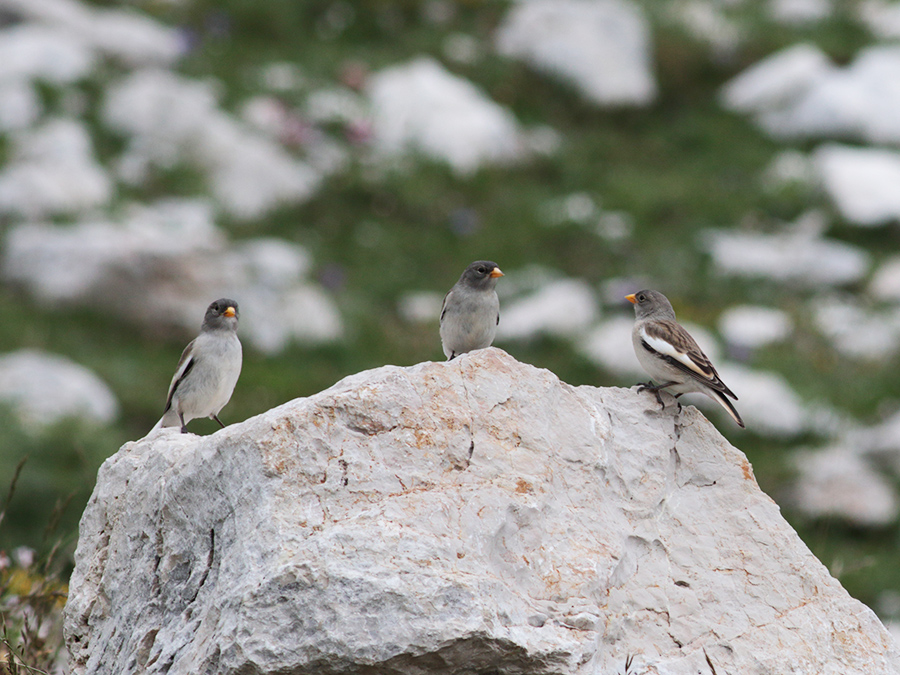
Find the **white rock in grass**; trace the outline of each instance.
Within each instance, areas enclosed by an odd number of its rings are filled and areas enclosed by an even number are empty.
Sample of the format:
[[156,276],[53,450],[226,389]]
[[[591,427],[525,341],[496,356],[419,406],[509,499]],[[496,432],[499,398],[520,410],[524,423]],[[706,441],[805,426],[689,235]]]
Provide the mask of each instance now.
[[523,141],[517,121],[510,111],[494,102],[469,81],[454,75],[432,58],[421,57],[403,65],[392,66],[374,74],[368,80],[366,89],[371,104],[373,143],[376,153],[386,156],[401,156],[411,151],[448,164],[459,174],[468,174],[487,164],[507,164],[523,156]]
[[[217,253],[225,248],[224,236],[213,223],[211,209],[205,203],[192,200],[169,200],[147,207],[136,207],[128,210],[122,223],[94,220],[64,226],[36,223],[16,225],[6,233],[3,250],[3,275],[7,280],[24,286],[41,301],[53,305],[77,302],[104,301],[118,307],[119,295],[127,296],[122,304],[147,320],[160,320],[147,311],[147,302],[161,301],[168,295],[166,288],[172,288],[175,295],[196,284],[196,272],[203,269],[202,265],[194,265],[191,256],[214,259]],[[132,305],[130,292],[143,285],[149,286],[160,284],[156,292],[147,294],[144,302]]]
[[261,217],[274,208],[285,204],[305,202],[319,187],[322,176],[308,164],[289,155],[278,145],[241,127],[236,121],[224,115],[210,121],[205,139],[206,147],[196,158],[205,165],[209,175],[213,194],[227,212],[237,219],[251,220]]
[[[802,400],[792,389],[785,378],[778,373],[753,370],[744,366],[730,362],[717,364],[717,370],[725,383],[739,397],[735,405],[748,428],[761,435],[775,437],[791,437],[809,429],[810,415]],[[692,402],[707,410],[713,410],[719,405],[702,395],[693,395]],[[723,410],[722,417],[728,417]]]
[[796,100],[799,94],[808,89],[832,72],[834,68],[826,54],[812,44],[798,44],[775,53],[739,74],[723,87],[720,97],[723,104],[728,109],[740,112],[751,113],[780,109]]
[[21,350],[0,355],[0,401],[11,406],[24,425],[33,429],[50,426],[66,418],[75,418],[106,425],[115,420],[119,412],[119,403],[110,388],[91,371],[65,357],[33,350]]
[[657,90],[652,68],[652,45],[649,26],[638,5],[620,0],[531,0],[513,4],[498,29],[495,38],[498,51],[502,54],[524,60],[539,70],[558,77],[572,84],[590,101],[604,106],[647,105],[654,100]]
[[895,302],[900,302],[900,256],[894,256],[885,260],[878,268],[875,272],[870,283],[869,288],[870,293],[877,299]]
[[54,27],[67,36],[119,60],[130,66],[151,65],[166,65],[174,63],[185,51],[185,42],[178,30],[161,24],[137,12],[127,10],[94,8],[76,0],[2,0],[1,7],[24,18]]
[[784,311],[769,307],[744,305],[728,308],[719,318],[718,325],[719,331],[729,343],[740,346],[755,349],[783,340],[791,333],[793,326],[790,316]]
[[895,475],[900,476],[900,412],[895,412],[880,423],[873,426],[856,429],[846,434],[845,445],[852,448],[861,455],[872,459],[881,466],[889,468]]
[[94,69],[97,59],[92,49],[69,31],[32,23],[22,23],[0,29],[0,83],[15,81],[25,82],[39,81],[57,85],[72,83],[84,78]]
[[882,39],[892,39],[900,37],[900,3],[895,0],[888,1],[882,0],[862,0],[857,6],[858,16],[873,34]]
[[368,117],[368,111],[365,98],[351,89],[344,87],[333,87],[314,90],[308,94],[304,102],[305,118],[320,124],[357,122]]
[[900,76],[900,47],[893,45],[875,45],[862,51],[849,66],[832,74],[804,95],[781,124],[786,132],[798,136],[821,135],[858,138],[873,143],[900,143]]
[[443,302],[444,295],[438,292],[424,291],[418,291],[403,294],[398,301],[397,308],[399,315],[406,321],[410,323],[421,323],[438,322]]
[[167,71],[146,70],[136,72],[108,89],[102,116],[107,125],[130,138],[129,145],[121,161],[124,177],[134,182],[142,181],[151,167],[171,168],[181,162],[196,167],[207,176],[212,193],[225,211],[237,219],[254,219],[283,204],[304,202],[318,187],[322,177],[306,163],[293,157],[274,142],[219,109],[214,89],[208,84],[187,79]]
[[343,323],[337,307],[321,287],[308,282],[306,278],[311,267],[311,256],[299,245],[276,239],[256,239],[235,244],[227,256],[229,274],[222,282],[225,296],[240,298],[242,319],[240,331],[261,351],[272,354],[280,352],[292,342],[311,344],[333,342],[343,336]]
[[872,468],[868,462],[857,453],[843,447],[837,446],[827,449],[800,453],[794,458],[799,474],[795,487],[795,499],[798,508],[811,517],[840,517],[860,526],[877,527],[888,525],[896,520],[899,508],[896,490],[886,478]]
[[825,20],[832,15],[834,8],[832,0],[769,0],[768,5],[769,14],[778,22],[793,26],[805,26]]
[[[854,225],[873,226],[900,221],[900,152],[874,148],[861,148],[832,144],[827,144],[817,149],[812,156],[825,189],[844,218]],[[900,61],[898,61],[898,78],[900,78]]]
[[76,213],[106,205],[112,197],[113,183],[104,169],[95,159],[89,134],[83,124],[72,119],[58,118],[46,122],[41,128],[16,134],[13,142],[12,159],[0,172],[0,213],[36,218],[42,218],[50,215]]
[[810,190],[818,186],[820,181],[819,173],[812,158],[805,153],[795,150],[784,150],[777,153],[764,171],[762,183],[766,188],[778,190],[786,186],[798,186]]
[[278,292],[264,287],[234,283],[226,293],[241,300],[241,325],[239,332],[257,349],[268,354],[277,354],[292,343],[311,345],[335,342],[343,336],[343,323],[339,312],[333,301],[321,287],[308,283],[297,284]]
[[27,224],[12,227],[6,236],[2,271],[6,280],[24,286],[40,300],[52,305],[75,303],[99,307],[154,329],[175,328],[187,334],[195,333],[207,304],[220,296],[234,297],[241,305],[243,321],[239,330],[248,343],[267,353],[278,353],[291,342],[319,344],[339,340],[344,329],[338,308],[322,288],[308,280],[311,257],[301,246],[276,239],[259,239],[230,244],[214,223],[211,205],[197,200],[168,200],[150,206],[127,209],[122,222],[88,221],[66,226]]
[[501,318],[497,334],[497,340],[516,339],[530,339],[542,334],[560,337],[576,337],[583,334],[589,325],[593,323],[597,315],[597,302],[591,287],[584,281],[573,279],[562,279],[549,283],[528,296],[519,298],[508,303],[501,308]]
[[35,123],[42,113],[43,107],[33,85],[27,82],[19,80],[7,81],[0,79],[0,135],[24,129]]
[[871,256],[863,249],[843,242],[822,237],[820,225],[807,220],[783,232],[774,234],[729,230],[710,230],[705,233],[704,242],[720,274],[754,278],[767,278],[775,281],[798,284],[805,287],[836,286],[857,282],[866,275],[871,263]]
[[796,138],[819,137],[860,139],[874,143],[900,143],[900,79],[896,75],[900,67],[900,47],[893,45],[876,45],[863,50],[851,64],[844,68],[835,68],[817,48],[806,45],[799,45],[773,55],[739,75],[723,88],[723,103],[729,108],[754,114],[758,124],[772,136],[778,138]]
[[897,309],[884,311],[873,311],[861,306],[858,302],[829,298],[811,300],[811,307],[815,324],[820,333],[830,341],[836,350],[847,357],[877,361],[890,356],[900,347],[900,313]]
[[602,322],[590,331],[578,345],[579,352],[602,368],[623,379],[646,380],[647,376],[635,356],[631,338],[634,319],[626,316],[615,316]]
[[442,363],[384,367],[351,376],[321,394],[293,401],[209,436],[165,432],[125,446],[103,464],[82,521],[64,617],[72,675],[292,673],[613,675],[633,656],[632,672],[677,675],[716,673],[884,674],[900,672],[900,652],[872,611],[849,595],[812,554],[755,482],[750,464],[695,409],[686,408],[675,425],[669,415],[647,415],[642,397],[623,389],[566,386],[551,373],[521,363],[491,347]]
[[725,3],[706,0],[677,0],[666,4],[668,18],[697,41],[707,43],[712,49],[714,57],[729,57],[733,55],[743,38],[742,24],[726,15]]

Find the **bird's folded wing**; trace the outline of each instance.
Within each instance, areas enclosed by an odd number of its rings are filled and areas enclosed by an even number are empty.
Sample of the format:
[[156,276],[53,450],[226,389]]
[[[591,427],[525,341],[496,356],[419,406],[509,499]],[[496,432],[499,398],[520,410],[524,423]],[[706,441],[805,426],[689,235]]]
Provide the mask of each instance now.
[[737,398],[721,380],[713,365],[694,340],[678,323],[668,320],[649,321],[640,328],[640,337],[646,347],[655,352],[673,366],[684,372],[699,382],[715,390],[720,391],[737,400]]
[[193,349],[196,339],[188,344],[182,354],[169,388],[167,399],[164,411],[168,411],[171,407],[173,396],[181,382],[194,366],[196,361],[193,355]]

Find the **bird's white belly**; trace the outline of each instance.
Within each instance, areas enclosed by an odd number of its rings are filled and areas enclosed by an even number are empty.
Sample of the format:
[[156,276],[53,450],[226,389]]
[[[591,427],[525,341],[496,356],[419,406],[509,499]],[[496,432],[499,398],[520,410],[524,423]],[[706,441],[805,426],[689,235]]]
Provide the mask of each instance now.
[[199,360],[192,369],[191,378],[184,382],[178,393],[176,407],[184,416],[184,420],[207,417],[217,414],[229,401],[240,374],[242,362],[242,353],[240,343],[236,336],[232,339],[218,343],[219,348],[204,350],[205,360]]

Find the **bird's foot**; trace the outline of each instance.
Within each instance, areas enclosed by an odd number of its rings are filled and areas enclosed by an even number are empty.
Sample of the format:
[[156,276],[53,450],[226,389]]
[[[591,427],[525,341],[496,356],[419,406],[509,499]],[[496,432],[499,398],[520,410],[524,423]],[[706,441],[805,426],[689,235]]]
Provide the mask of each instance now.
[[[668,382],[658,385],[653,385],[652,381],[647,383],[639,383],[638,388],[638,392],[649,391],[654,394],[662,410],[664,410],[666,406],[660,395],[660,391],[676,383],[677,382]],[[679,411],[681,406],[679,402]]]
[[217,422],[220,426],[221,428],[225,428],[226,425],[223,424],[215,414],[210,416],[212,417],[211,418]]

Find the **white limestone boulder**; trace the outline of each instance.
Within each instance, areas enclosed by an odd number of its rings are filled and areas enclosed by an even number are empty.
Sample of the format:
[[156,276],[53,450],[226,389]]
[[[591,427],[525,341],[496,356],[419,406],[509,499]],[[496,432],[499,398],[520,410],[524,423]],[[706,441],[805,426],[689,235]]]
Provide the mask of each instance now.
[[[876,226],[900,221],[900,152],[878,148],[861,148],[835,144],[827,144],[818,148],[812,155],[814,164],[819,174],[822,185],[843,217],[852,224],[863,226]],[[898,61],[898,76],[900,76],[900,61]]]
[[523,134],[512,112],[493,101],[471,82],[450,72],[431,57],[420,57],[407,63],[388,67],[372,75],[365,88],[371,108],[372,144],[377,157],[386,158],[418,153],[433,160],[445,162],[456,172],[462,175],[471,174],[483,165],[511,163],[525,155]]
[[173,328],[194,336],[207,305],[217,297],[232,297],[240,303],[242,319],[239,331],[242,338],[263,352],[276,354],[292,342],[319,344],[341,339],[344,323],[334,301],[319,284],[310,279],[311,255],[299,245],[275,238],[260,238],[231,243],[213,221],[213,208],[203,200],[169,199],[146,205],[130,205],[118,221],[86,220],[69,225],[30,223],[15,225],[6,233],[0,264],[0,275],[5,281],[25,288],[38,300],[52,307],[70,303],[101,308],[158,331]]
[[779,232],[771,233],[722,229],[705,231],[702,236],[702,244],[710,254],[715,268],[721,275],[769,279],[776,282],[796,284],[808,288],[839,286],[858,282],[867,274],[871,265],[871,255],[863,248],[824,236],[825,220],[817,212],[810,212]]
[[[0,0],[0,9],[29,22],[53,28],[66,35],[66,40],[75,40],[91,50],[120,61],[127,66],[171,65],[184,54],[187,46],[183,35],[178,29],[164,25],[136,11],[117,9],[96,8],[87,3],[76,0]],[[66,67],[59,63],[57,67]]]
[[789,314],[782,310],[771,307],[747,305],[741,305],[728,308],[720,316],[718,322],[718,330],[729,344],[748,349],[757,349],[786,339],[791,333],[793,329],[793,323]]
[[582,335],[594,321],[598,313],[597,302],[593,291],[588,283],[579,279],[565,278],[549,282],[526,296],[516,298],[505,305],[502,309],[502,319],[498,325],[497,340],[523,340],[532,339],[540,335],[576,338]]
[[807,548],[755,482],[750,464],[694,408],[662,413],[631,390],[566,386],[551,373],[518,362],[492,347],[446,362],[382,368],[354,375],[313,397],[296,400],[206,437],[166,431],[126,445],[104,463],[82,521],[64,624],[72,674],[301,673],[339,674],[468,673],[605,675],[622,672],[629,659],[634,673],[696,674],[714,667],[718,673],[900,673],[900,651],[872,611],[849,596]]
[[0,355],[0,402],[11,407],[18,418],[25,427],[34,430],[50,426],[64,419],[73,418],[96,424],[107,424],[115,420],[119,412],[119,403],[111,389],[91,370],[63,356],[25,349]]
[[900,508],[897,492],[888,477],[876,470],[863,456],[851,449],[838,445],[826,449],[799,453],[793,460],[799,472],[793,496],[799,509],[810,517],[837,517],[861,527],[882,527],[896,521]]
[[500,26],[495,37],[497,49],[501,54],[523,60],[536,68],[572,84],[590,101],[603,106],[648,105],[654,100],[657,90],[652,64],[652,45],[649,25],[637,4],[620,0],[531,0],[513,4]]
[[27,82],[38,80],[58,86],[75,82],[86,77],[96,65],[96,55],[84,42],[63,29],[32,23],[20,23],[0,30],[0,82],[14,80]]
[[892,44],[874,45],[862,50],[850,65],[838,68],[815,46],[800,44],[778,52],[751,67],[726,84],[722,91],[722,103],[730,109],[753,114],[760,127],[775,138],[848,138],[876,143],[900,143],[900,79],[896,76],[900,65],[900,47]]
[[118,161],[120,178],[135,185],[146,179],[152,168],[168,169],[183,164],[196,168],[206,177],[210,191],[223,211],[240,221],[259,218],[278,206],[306,201],[319,187],[321,175],[303,160],[296,158],[279,145],[237,118],[219,108],[216,89],[208,83],[190,79],[165,70],[146,69],[136,71],[107,88],[101,117],[107,126],[127,139],[127,148]]
[[11,159],[0,171],[0,214],[30,218],[43,218],[60,214],[75,214],[106,206],[113,197],[114,182],[101,164],[96,159],[90,134],[82,122],[68,118],[52,118],[36,129],[20,131],[13,136]]

